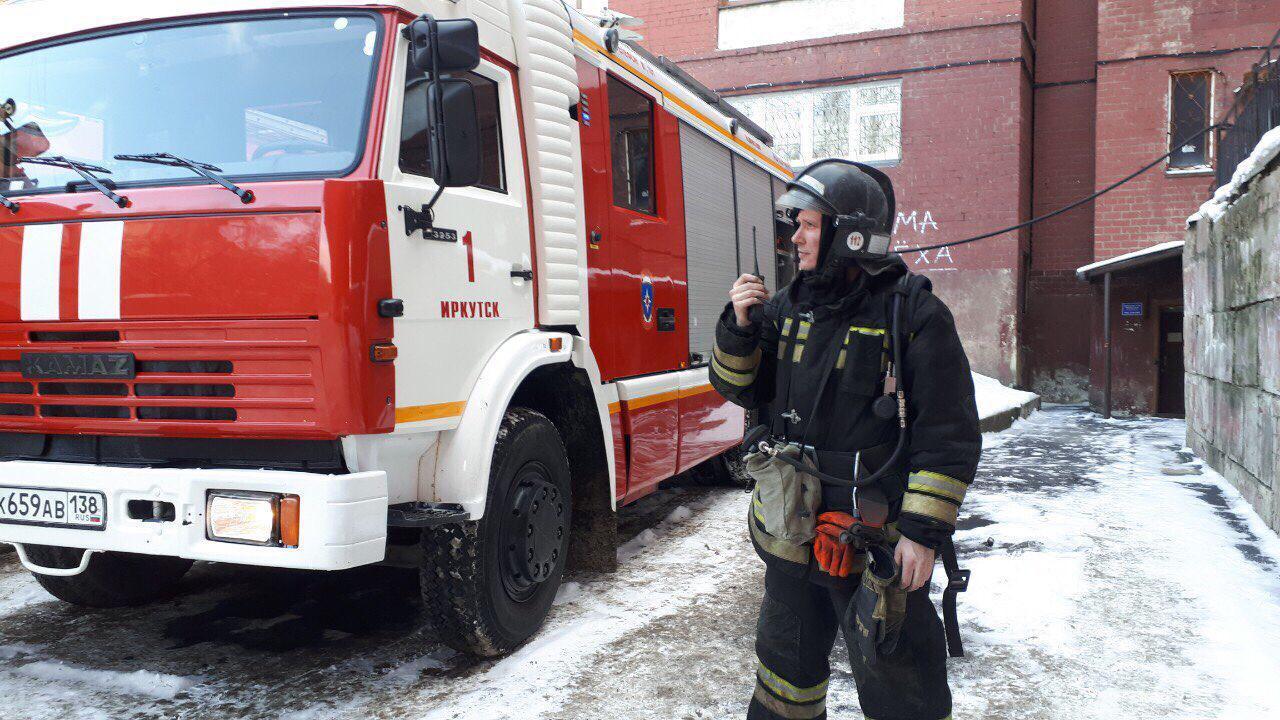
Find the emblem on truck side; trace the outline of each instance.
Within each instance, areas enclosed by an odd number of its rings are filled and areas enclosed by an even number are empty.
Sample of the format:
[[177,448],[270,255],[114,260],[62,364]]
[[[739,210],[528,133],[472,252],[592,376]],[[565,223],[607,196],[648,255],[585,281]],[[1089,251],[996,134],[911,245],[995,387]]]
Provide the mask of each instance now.
[[641,299],[643,318],[645,323],[651,323],[653,318],[654,298],[654,290],[652,280],[647,276],[642,278],[641,289]]
[[22,353],[20,361],[22,376],[29,379],[131,379],[136,376],[135,355],[125,353]]

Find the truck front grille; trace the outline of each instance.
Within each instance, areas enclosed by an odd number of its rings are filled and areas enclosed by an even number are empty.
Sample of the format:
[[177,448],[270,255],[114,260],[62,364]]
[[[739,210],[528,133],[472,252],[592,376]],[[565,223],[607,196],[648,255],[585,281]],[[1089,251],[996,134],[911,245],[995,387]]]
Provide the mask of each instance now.
[[[167,434],[166,427],[185,434],[207,430],[210,435],[300,436],[324,435],[325,420],[318,396],[320,355],[317,321],[245,321],[231,324],[198,323],[188,324],[151,322],[101,328],[102,322],[83,329],[23,330],[21,325],[0,326],[0,430],[45,432]],[[91,380],[33,379],[21,377],[21,353],[42,352],[133,353],[137,377],[130,380]]]

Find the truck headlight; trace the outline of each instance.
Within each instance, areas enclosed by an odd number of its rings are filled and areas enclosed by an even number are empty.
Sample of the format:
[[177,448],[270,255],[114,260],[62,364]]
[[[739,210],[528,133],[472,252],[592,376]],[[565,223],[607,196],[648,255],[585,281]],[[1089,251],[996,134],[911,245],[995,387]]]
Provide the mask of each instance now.
[[299,499],[296,495],[243,491],[213,491],[208,492],[206,506],[206,527],[208,540],[281,547],[297,547],[299,526]]

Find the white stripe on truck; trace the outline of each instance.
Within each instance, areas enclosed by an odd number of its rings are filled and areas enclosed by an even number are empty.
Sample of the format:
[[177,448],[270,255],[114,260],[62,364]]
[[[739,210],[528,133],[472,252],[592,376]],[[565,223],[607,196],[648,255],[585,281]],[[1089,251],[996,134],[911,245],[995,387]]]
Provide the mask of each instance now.
[[55,321],[60,319],[59,303],[60,285],[60,274],[63,228],[63,224],[25,226],[22,244],[20,291],[20,313],[22,321]]
[[124,225],[123,221],[87,222],[82,227],[79,257],[78,314],[80,320],[119,320],[120,314],[121,259]]

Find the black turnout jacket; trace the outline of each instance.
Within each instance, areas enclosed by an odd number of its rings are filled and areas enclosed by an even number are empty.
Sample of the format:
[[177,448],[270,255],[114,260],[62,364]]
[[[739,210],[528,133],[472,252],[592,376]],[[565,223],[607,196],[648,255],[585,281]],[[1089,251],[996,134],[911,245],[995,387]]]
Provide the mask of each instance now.
[[[888,340],[894,286],[907,271],[901,260],[875,275],[862,272],[856,281],[835,288],[825,287],[813,273],[803,272],[765,305],[762,321],[739,329],[730,303],[719,320],[710,374],[712,384],[723,397],[747,409],[759,409],[759,422],[771,425],[777,433],[824,451],[851,452],[879,447],[881,463],[897,439],[897,419],[883,420],[872,414],[872,402],[883,393],[884,370],[891,359]],[[970,367],[948,307],[928,290],[920,290],[902,307],[903,365],[901,369],[908,410],[907,444],[896,468],[882,483],[898,533],[935,550],[954,530],[959,508],[980,461],[981,439]],[[808,549],[772,547],[762,528],[752,521],[753,538],[765,551],[808,565]],[[852,495],[847,488],[824,487],[824,511],[852,508]],[[839,353],[825,385],[821,381],[831,363],[829,353]],[[812,416],[817,392],[824,394],[816,416]]]

